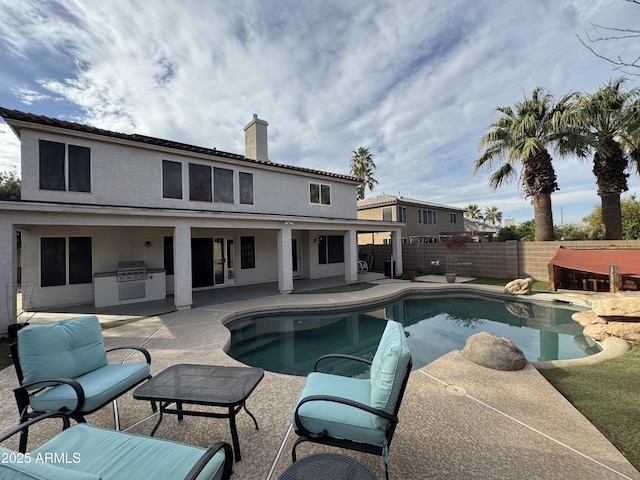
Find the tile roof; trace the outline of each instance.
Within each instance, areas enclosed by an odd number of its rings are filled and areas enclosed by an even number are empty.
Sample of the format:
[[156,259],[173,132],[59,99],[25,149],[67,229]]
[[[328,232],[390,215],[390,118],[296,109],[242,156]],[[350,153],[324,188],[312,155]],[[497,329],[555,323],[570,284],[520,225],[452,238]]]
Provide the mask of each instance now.
[[212,148],[201,147],[163,139],[136,134],[126,134],[98,128],[78,123],[61,120],[45,116],[0,107],[0,115],[9,125],[12,121],[23,122],[57,128],[107,137],[170,149],[178,150],[222,158],[230,159],[255,164],[325,176],[361,184],[361,179],[352,176],[323,171],[290,165],[276,163],[269,161],[261,161],[248,158],[242,155],[226,152]]
[[394,196],[383,194],[363,200],[359,200],[357,205],[359,210],[361,210],[383,206],[399,204],[406,204],[418,206],[437,208],[459,211],[465,211],[465,208],[456,207],[417,200],[400,196]]

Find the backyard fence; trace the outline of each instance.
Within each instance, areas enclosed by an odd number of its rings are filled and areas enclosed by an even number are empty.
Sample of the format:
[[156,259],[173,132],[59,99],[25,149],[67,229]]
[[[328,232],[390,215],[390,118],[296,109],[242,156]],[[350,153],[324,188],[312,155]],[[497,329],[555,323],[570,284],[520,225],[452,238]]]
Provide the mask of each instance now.
[[[402,250],[404,272],[414,270],[423,274],[444,274],[446,269],[455,264],[456,271],[452,273],[465,276],[510,279],[530,277],[540,281],[549,281],[548,264],[558,248],[563,247],[597,249],[630,248],[640,249],[640,240],[623,240],[617,241],[608,240],[604,241],[564,241],[542,242],[522,242],[516,241],[467,243],[456,249],[447,247],[444,242],[404,244]],[[366,245],[359,247],[360,258],[367,261],[372,270],[385,271],[385,262],[389,262],[392,254],[391,245]],[[456,257],[452,262],[451,257]]]

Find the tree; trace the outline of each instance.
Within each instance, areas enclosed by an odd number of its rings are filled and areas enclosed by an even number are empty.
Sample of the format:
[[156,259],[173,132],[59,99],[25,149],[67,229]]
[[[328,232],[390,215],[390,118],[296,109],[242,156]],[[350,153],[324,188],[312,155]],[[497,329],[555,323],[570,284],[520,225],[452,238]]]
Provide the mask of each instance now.
[[[640,239],[640,202],[634,194],[621,199],[621,206],[622,228],[623,231],[622,238],[626,240],[633,240]],[[602,207],[598,205],[594,207],[593,211],[587,216],[582,219],[589,231],[590,239],[602,239],[604,231],[602,223]]]
[[373,160],[373,156],[369,151],[368,147],[360,146],[353,154],[351,158],[350,169],[350,174],[363,180],[362,183],[358,186],[357,193],[357,199],[360,200],[365,198],[365,189],[373,190],[374,185],[378,183],[374,176],[376,166]]
[[[587,39],[589,43],[588,45],[578,34],[579,41],[596,56],[605,60],[614,66],[615,69],[620,70],[627,74],[634,75],[640,75],[640,61],[640,57],[634,54],[630,59],[619,56],[615,58],[608,57],[599,53],[593,45],[600,42],[605,42],[612,41],[626,43],[633,42],[640,37],[640,30],[636,29],[604,26],[596,24],[592,24],[594,34],[585,33]],[[640,6],[640,0],[624,0],[628,3]],[[635,51],[635,47],[632,51]]]
[[556,240],[564,241],[573,240],[591,240],[590,229],[587,225],[583,224],[577,224],[573,223],[554,227],[555,232]]
[[482,220],[483,218],[480,208],[477,204],[470,204],[466,207],[466,211],[464,212],[464,216],[471,220]]
[[593,151],[593,172],[596,177],[597,192],[601,199],[603,231],[604,239],[615,240],[622,238],[622,224],[620,200],[621,194],[628,190],[626,168],[637,164],[640,154],[638,130],[640,113],[638,101],[640,92],[637,88],[626,90],[622,89],[626,81],[623,77],[601,86],[595,94],[580,94],[576,108],[569,112],[564,120],[573,126],[568,131],[566,147],[580,158],[585,159],[589,153]]
[[16,170],[5,172],[0,172],[0,200],[21,200],[21,180]]
[[491,126],[488,132],[481,138],[479,148],[484,154],[474,163],[474,174],[481,169],[498,167],[489,177],[489,185],[495,190],[504,182],[514,180],[517,176],[517,165],[521,163],[522,169],[519,180],[524,189],[525,197],[530,197],[534,208],[536,241],[549,241],[554,239],[551,194],[559,189],[548,148],[553,147],[559,150],[564,138],[563,133],[562,113],[572,106],[574,95],[567,95],[555,104],[553,97],[538,86],[533,91],[531,98],[524,97],[523,101],[515,104],[515,108],[498,106],[497,111],[503,116]]
[[509,240],[530,241],[535,241],[535,225],[533,220],[528,220],[517,226],[507,226],[503,227],[498,231],[497,238],[497,242],[504,242]]
[[492,225],[500,225],[502,220],[502,211],[501,213],[495,205],[491,207],[486,207],[484,215],[484,220]]

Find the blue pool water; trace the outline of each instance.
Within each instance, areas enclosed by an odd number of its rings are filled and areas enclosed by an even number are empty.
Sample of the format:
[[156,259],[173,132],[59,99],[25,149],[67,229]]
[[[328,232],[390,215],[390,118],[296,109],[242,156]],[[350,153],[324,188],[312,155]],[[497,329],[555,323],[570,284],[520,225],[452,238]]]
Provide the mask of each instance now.
[[[471,296],[443,297],[411,295],[383,304],[358,309],[260,314],[237,319],[227,324],[231,332],[231,343],[228,354],[241,362],[275,372],[304,376],[313,370],[314,362],[319,356],[329,353],[342,353],[372,359],[387,319],[399,321],[405,326],[412,355],[414,369],[420,368],[451,351],[463,348],[468,337],[482,331],[510,339],[522,350],[529,361],[565,359],[584,357],[599,352],[599,347],[582,335],[582,327],[570,318],[577,308],[561,304],[554,305]],[[355,370],[343,370],[344,361],[322,365],[344,375],[357,376],[364,367],[357,366]]]

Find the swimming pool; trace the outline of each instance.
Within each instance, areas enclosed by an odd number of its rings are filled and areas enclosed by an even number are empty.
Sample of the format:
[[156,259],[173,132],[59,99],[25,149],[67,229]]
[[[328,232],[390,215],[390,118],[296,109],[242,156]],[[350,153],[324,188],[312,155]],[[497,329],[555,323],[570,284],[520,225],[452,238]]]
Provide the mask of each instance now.
[[[243,363],[275,372],[303,376],[312,371],[316,358],[327,353],[342,353],[372,359],[387,319],[399,320],[405,327],[415,370],[452,351],[463,348],[468,337],[482,331],[508,338],[522,350],[529,361],[536,361],[579,358],[600,352],[599,347],[591,340],[583,336],[581,326],[570,318],[578,308],[562,304],[547,304],[474,295],[438,296],[424,294],[404,296],[382,304],[352,309],[259,314],[236,319],[225,325],[231,332],[231,343],[227,353]],[[359,365],[348,365],[357,362],[326,362],[323,366],[343,375],[357,376],[367,368]]]

